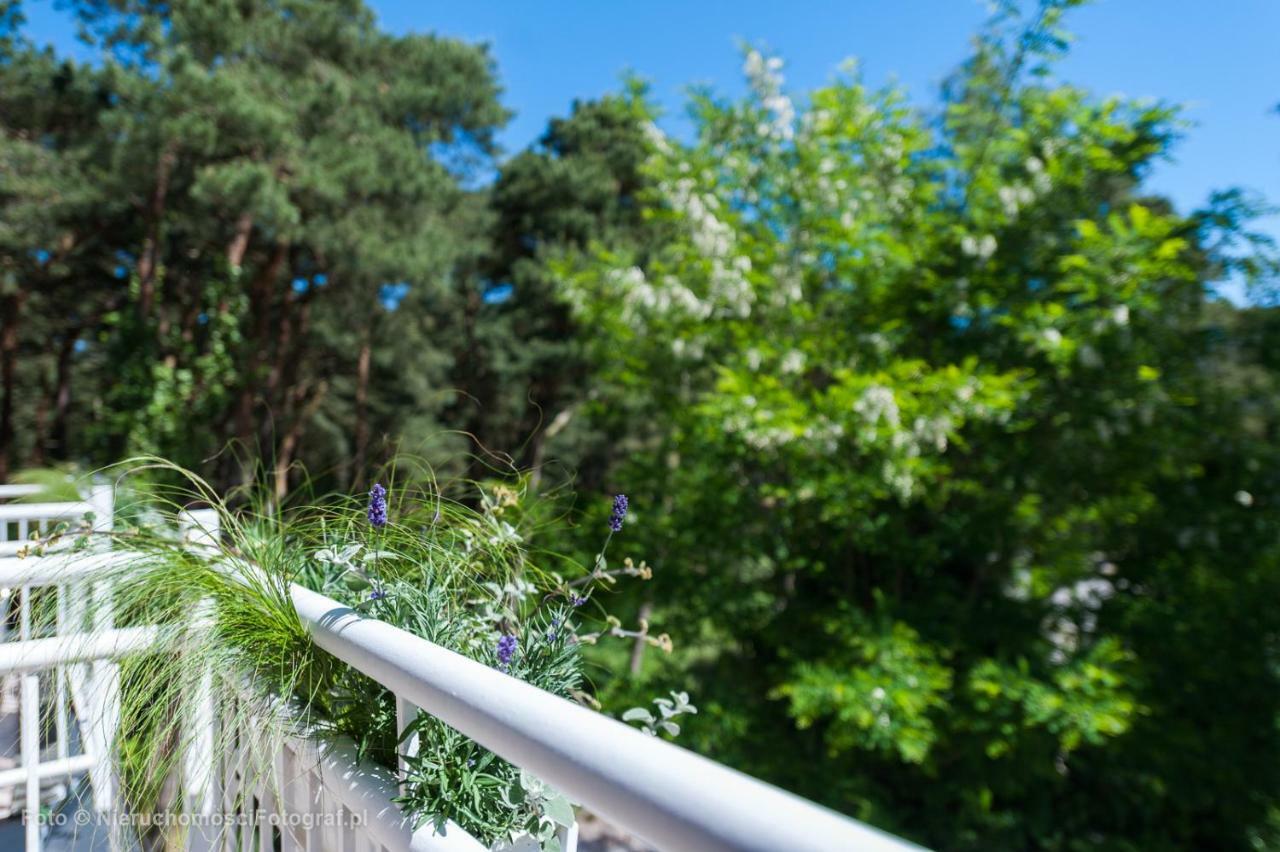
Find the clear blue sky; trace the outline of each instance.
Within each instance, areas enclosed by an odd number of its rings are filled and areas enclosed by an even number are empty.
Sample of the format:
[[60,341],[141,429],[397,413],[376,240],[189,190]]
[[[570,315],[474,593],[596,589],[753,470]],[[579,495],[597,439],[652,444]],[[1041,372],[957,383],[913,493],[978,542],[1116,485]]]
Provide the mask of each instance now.
[[[788,83],[797,92],[824,82],[844,57],[858,56],[869,82],[901,81],[919,103],[929,103],[945,73],[967,54],[969,38],[985,17],[985,4],[971,0],[847,0],[843,2],[736,0],[613,2],[607,0],[487,1],[371,0],[383,27],[393,32],[430,31],[492,45],[508,105],[516,114],[499,139],[509,153],[535,141],[551,116],[564,114],[574,98],[590,98],[615,88],[628,68],[653,82],[655,96],[668,108],[667,129],[681,132],[683,91],[689,83],[709,83],[728,93],[742,90],[737,40],[770,47],[785,57]],[[1102,93],[1157,97],[1186,105],[1186,116],[1196,124],[1175,151],[1175,161],[1159,166],[1150,183],[1152,190],[1169,195],[1183,212],[1196,207],[1214,187],[1247,186],[1280,203],[1280,19],[1280,0],[1101,0],[1073,13],[1067,22],[1079,39],[1059,76]],[[37,40],[75,50],[71,25],[49,0],[27,0],[28,33]],[[1280,237],[1280,220],[1271,219],[1268,230]]]

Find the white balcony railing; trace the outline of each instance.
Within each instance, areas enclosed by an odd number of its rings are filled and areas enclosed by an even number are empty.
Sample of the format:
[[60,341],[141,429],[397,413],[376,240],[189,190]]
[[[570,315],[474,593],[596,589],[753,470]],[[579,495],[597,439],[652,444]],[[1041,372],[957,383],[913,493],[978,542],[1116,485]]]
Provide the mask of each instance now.
[[[543,779],[598,815],[663,850],[754,850],[776,852],[915,849],[911,844],[658,739],[380,621],[365,618],[332,599],[295,585],[291,600],[316,644],[395,693],[401,727],[417,712],[428,712],[493,752]],[[437,831],[429,824],[416,830],[394,803],[399,779],[389,770],[358,763],[350,746],[293,739],[271,745],[273,755],[254,754],[253,720],[241,712],[216,712],[212,700],[201,731],[190,737],[183,781],[188,809],[203,814],[241,814],[236,829],[189,836],[189,849],[212,843],[226,850],[370,852],[481,852],[485,847],[455,824]],[[75,602],[107,568],[129,558],[128,554],[54,553],[46,556],[0,558],[0,587],[21,589],[16,599],[23,625],[32,586],[59,588],[58,636],[34,637],[27,633],[0,647],[0,673],[22,677],[21,770],[0,771],[0,785],[25,783],[28,803],[39,802],[41,786],[54,778],[90,771],[95,807],[104,812],[116,806],[111,796],[111,737],[118,707],[110,660],[155,640],[147,627],[111,630],[109,607],[94,606],[94,632],[85,635],[83,605]],[[39,671],[52,671],[60,690],[67,672],[103,672],[75,709],[85,753],[73,756],[62,746],[51,761],[41,762],[38,735],[40,728]],[[241,750],[214,757],[213,728],[234,718],[244,736],[222,737],[220,743],[239,742]],[[216,534],[216,516],[193,514],[188,520],[197,537]],[[39,852],[43,838],[35,819],[28,822],[26,852]],[[573,852],[577,827],[561,832],[562,849]],[[66,719],[57,723],[56,743],[69,743]],[[273,770],[266,774],[245,771],[265,758]],[[127,844],[128,838],[112,831],[110,845]],[[106,505],[101,495],[91,504],[98,512]],[[67,679],[73,693],[80,689],[73,675]]]
[[[94,577],[117,556],[110,554],[87,556],[56,568],[53,562],[27,561],[13,557],[30,543],[30,537],[48,535],[59,525],[73,525],[90,516],[94,530],[110,530],[113,516],[113,499],[111,487],[99,486],[83,502],[50,502],[0,503],[0,589],[5,605],[0,628],[0,675],[3,695],[9,695],[14,678],[19,684],[18,730],[19,766],[0,770],[0,792],[8,799],[10,811],[21,791],[24,813],[38,812],[48,792],[65,789],[72,776],[90,774],[96,810],[105,811],[110,807],[114,781],[109,757],[117,706],[118,672],[112,659],[144,647],[151,639],[140,631],[113,631],[109,593]],[[34,636],[33,603],[37,588],[52,594],[56,617],[51,636]],[[0,500],[37,496],[37,486],[0,485]],[[25,834],[27,850],[41,849],[40,821],[27,818]],[[17,637],[10,635],[10,624],[17,620]],[[72,718],[79,729],[73,734]],[[81,746],[73,755],[72,744]]]

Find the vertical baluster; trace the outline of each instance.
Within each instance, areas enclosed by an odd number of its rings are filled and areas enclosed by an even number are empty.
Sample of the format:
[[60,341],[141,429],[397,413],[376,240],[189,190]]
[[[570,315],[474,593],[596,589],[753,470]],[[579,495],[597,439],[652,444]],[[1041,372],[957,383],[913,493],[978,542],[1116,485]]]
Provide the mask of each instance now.
[[[92,527],[95,532],[100,533],[110,532],[113,528],[113,491],[110,485],[96,485],[91,489],[89,500],[94,516]],[[111,590],[107,582],[101,581],[94,584],[94,630],[109,629],[114,626],[114,614]],[[101,538],[95,537],[95,544],[105,547],[109,546],[110,537],[102,536]]]
[[[193,697],[194,711],[190,716],[193,728],[184,735],[183,785],[189,811],[206,817],[212,814],[213,798],[209,791],[212,783],[215,720],[214,714],[213,673],[206,668],[200,671]],[[194,546],[217,546],[220,518],[216,510],[183,510],[178,517],[185,540]],[[214,615],[214,606],[212,600],[203,600],[197,607],[193,615],[193,624],[196,631],[212,630]]]
[[280,808],[273,788],[272,779],[268,776],[259,784],[259,811],[262,818],[259,822],[259,840],[257,852],[274,852],[273,834]]
[[340,846],[341,852],[357,852],[357,839],[352,822],[351,812],[343,805],[338,806],[336,816],[339,827]]
[[31,639],[31,622],[30,601],[32,589],[30,585],[21,586],[20,599],[17,604],[19,608],[19,636],[20,640],[25,641]]
[[[54,675],[56,682],[56,708],[55,729],[57,740],[57,756],[62,759],[69,756],[67,701],[64,667],[59,666],[54,669]],[[70,635],[68,627],[68,587],[64,584],[53,587],[56,598],[56,617],[55,632],[58,637]]]
[[[183,789],[188,812],[205,817],[212,815],[213,807],[212,785],[215,726],[213,675],[207,668],[199,672],[194,694],[190,698],[194,707],[190,714],[191,728],[183,737]],[[213,601],[205,600],[198,604],[194,617],[195,630],[209,630],[213,624]]]
[[[89,501],[94,514],[93,531],[100,533],[110,532],[113,527],[113,491],[110,485],[95,485],[91,490]],[[94,605],[93,626],[95,632],[106,630],[114,627],[114,607],[112,591],[107,581],[99,581],[93,584]],[[95,537],[95,543],[105,546],[109,545],[109,537],[103,536],[99,542]]]
[[307,801],[311,820],[305,831],[305,849],[309,852],[320,852],[324,849],[323,842],[324,830],[321,824],[321,815],[323,811],[323,793],[322,784],[318,770],[306,769],[306,789]]
[[245,816],[241,840],[241,852],[252,852],[254,830],[256,825],[255,802],[257,788],[252,777],[253,763],[252,750],[257,729],[257,720],[251,704],[247,709],[243,709],[238,721],[239,729],[238,745],[239,755],[237,770],[241,808],[241,813]]
[[[60,665],[52,668],[50,672],[55,684],[54,695],[54,717],[57,758],[64,760],[70,756],[67,685],[66,680],[66,667]],[[51,587],[56,599],[55,634],[60,637],[68,635],[67,622],[67,597],[68,587],[64,584]],[[63,793],[67,789],[65,785],[59,788]]]
[[[39,759],[38,677],[35,673],[22,675],[20,682],[20,761],[27,774],[25,789],[25,809],[27,852],[40,849],[39,823],[39,784],[37,770]],[[32,586],[23,585],[16,603],[19,614],[19,641],[31,640],[31,606]]]
[[13,589],[6,587],[0,588],[0,641],[5,642],[9,641],[10,637],[10,633],[9,624],[12,610],[16,603],[13,593]]
[[[9,637],[8,623],[9,619],[9,613],[12,607],[17,605],[11,593],[11,589],[5,588],[0,594],[3,598],[3,623],[0,627],[0,637],[7,641]],[[7,534],[8,526],[7,522],[0,521],[0,542],[8,541],[8,536]]]
[[[35,673],[23,675],[21,683],[20,745],[22,765],[26,772],[25,798],[25,830],[26,852],[40,852],[41,846],[39,761],[39,684],[38,677]],[[24,589],[24,611],[26,606],[25,595],[29,589]]]
[[[79,711],[88,715],[78,721],[83,752],[92,755],[96,753],[98,737],[95,726],[104,723],[96,717],[97,686],[91,676],[91,663],[73,663],[64,667],[61,679],[66,683],[71,699],[79,705]],[[60,601],[65,604],[58,612],[63,621],[58,631],[69,635],[83,633],[87,630],[88,610],[88,580],[77,579],[69,582],[62,587],[59,594]],[[90,780],[96,796],[99,783],[100,768],[95,765],[90,771]],[[93,502],[92,507],[96,516],[103,506]],[[102,523],[102,518],[95,516],[95,523]]]
[[335,816],[341,806],[337,798],[324,782],[323,770],[318,769],[319,781],[321,788],[319,819],[322,825],[321,833],[325,840],[321,847],[328,852],[347,852],[343,845],[343,837],[341,829]]
[[[92,663],[91,688],[96,699],[93,703],[95,714],[92,724],[100,730],[93,740],[96,747],[95,770],[92,774],[95,809],[101,813],[111,813],[116,809],[116,785],[111,757],[119,719],[119,671],[116,663],[101,659]],[[92,582],[93,607],[92,612],[92,628],[95,633],[101,633],[114,628],[114,605],[113,592],[109,579]],[[99,484],[92,487],[88,500],[94,515],[92,527],[95,532],[109,532],[113,527],[114,500],[112,487],[108,484]],[[109,537],[94,537],[94,544],[101,547],[109,547]],[[120,840],[113,833],[112,844]]]
[[567,827],[560,827],[557,833],[563,852],[576,852],[578,845],[578,837],[579,829],[576,820],[573,824]]
[[24,642],[31,638],[31,586],[23,586],[18,595],[18,638]]
[[109,482],[92,485],[88,501],[94,514],[93,529],[98,532],[110,532],[113,528],[114,498],[113,486]]
[[288,742],[281,742],[274,761],[274,769],[280,794],[277,809],[280,818],[281,852],[295,852],[298,845],[293,829],[290,825],[293,815],[301,812],[298,807],[296,787],[296,773],[297,761]]
[[[223,703],[222,729],[224,741],[221,750],[223,764],[221,778],[222,811],[229,819],[233,819],[238,810],[235,803],[236,791],[235,765],[238,760],[236,727],[237,698],[229,693]],[[232,839],[239,836],[234,825],[226,825],[223,829],[223,850],[233,850]]]
[[[233,813],[232,790],[234,779],[232,772],[232,757],[231,753],[233,740],[232,725],[234,706],[234,699],[228,695],[220,705],[220,730],[223,741],[219,753],[220,766],[218,794],[222,814],[228,817]],[[219,845],[224,852],[231,848],[228,839],[234,832],[231,826],[223,825]]]
[[[415,705],[396,694],[396,706],[397,738],[402,737],[407,727],[416,717],[419,710]],[[399,747],[398,772],[400,783],[400,793],[404,795],[404,782],[407,771],[407,764],[404,758],[415,756],[418,750],[418,735],[416,734],[403,741]]]

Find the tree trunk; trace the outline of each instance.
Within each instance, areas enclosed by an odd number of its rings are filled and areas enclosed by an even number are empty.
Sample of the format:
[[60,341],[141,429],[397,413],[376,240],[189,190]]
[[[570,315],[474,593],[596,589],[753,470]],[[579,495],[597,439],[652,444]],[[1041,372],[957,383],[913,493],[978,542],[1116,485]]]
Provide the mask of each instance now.
[[539,488],[547,443],[552,439],[568,425],[574,414],[574,407],[570,405],[559,412],[545,429],[539,429],[533,437],[533,448],[529,471],[529,488],[532,493],[536,493]]
[[326,395],[328,387],[327,382],[321,381],[315,392],[293,419],[283,438],[276,454],[274,476],[275,484],[275,506],[280,507],[288,494],[289,486],[288,478],[290,469],[307,426]]
[[242,457],[239,480],[242,484],[250,481],[253,474],[253,462],[258,452],[253,417],[261,370],[270,342],[271,289],[288,256],[289,243],[278,242],[269,261],[255,278],[249,289],[250,299],[249,312],[254,321],[247,347],[248,357],[243,368],[241,389],[236,411],[236,435]]
[[27,294],[21,290],[5,296],[0,307],[0,318],[4,322],[0,332],[0,388],[4,392],[0,402],[0,481],[7,480],[14,464],[14,446],[13,413],[16,390],[15,372],[19,343],[18,327]]
[[[275,339],[275,355],[267,376],[265,395],[269,402],[274,402],[278,391],[282,390],[281,385],[289,365],[295,362],[292,350],[294,326],[293,309],[295,298],[291,292],[287,289],[280,308]],[[287,392],[289,388],[286,384],[283,390]]]
[[228,265],[233,272],[240,268],[248,248],[253,222],[251,213],[245,212],[238,217],[233,238],[228,247],[227,252]]
[[301,384],[311,381],[310,377],[299,378],[300,367],[304,364],[310,326],[312,291],[300,298],[288,296],[279,327],[276,356],[270,372],[267,385],[269,393],[283,400],[299,400],[303,395],[297,390]]
[[44,393],[39,394],[37,400],[33,416],[31,453],[28,458],[29,466],[38,468],[45,466],[45,451],[48,440],[47,432],[50,389],[47,381],[42,381]]
[[79,326],[67,332],[58,353],[53,400],[53,420],[51,434],[51,457],[60,460],[70,459],[71,452],[69,432],[69,418],[72,396],[73,355],[81,330]]
[[357,380],[355,394],[355,426],[354,435],[355,443],[353,465],[353,487],[361,489],[365,480],[369,432],[367,404],[371,357],[371,331],[367,329],[359,353],[357,365]]
[[162,222],[167,202],[167,197],[172,169],[176,162],[176,144],[172,142],[166,145],[157,163],[155,184],[148,208],[148,229],[138,264],[139,286],[139,314],[144,320],[149,317],[153,309],[155,298],[155,283],[159,263]]

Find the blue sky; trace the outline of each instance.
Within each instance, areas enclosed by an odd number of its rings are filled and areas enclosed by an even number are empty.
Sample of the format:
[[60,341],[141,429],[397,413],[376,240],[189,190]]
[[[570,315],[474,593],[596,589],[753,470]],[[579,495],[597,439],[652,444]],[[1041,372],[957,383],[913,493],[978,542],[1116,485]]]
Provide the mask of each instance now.
[[[616,88],[623,72],[631,69],[652,82],[654,94],[668,111],[667,128],[679,134],[683,127],[683,91],[690,83],[708,83],[725,92],[741,92],[739,40],[774,49],[787,61],[785,74],[794,93],[823,83],[844,57],[857,56],[870,83],[898,80],[923,105],[934,99],[940,79],[967,54],[970,36],[985,18],[985,4],[971,0],[847,0],[843,2],[736,0],[617,2],[602,0],[415,2],[411,0],[371,0],[383,27],[394,32],[435,32],[492,45],[508,106],[516,115],[498,138],[509,153],[537,139],[550,116],[565,114],[573,99],[594,97]],[[1280,47],[1279,0],[1100,0],[1073,13],[1067,21],[1079,39],[1059,76],[1104,94],[1156,97],[1186,105],[1186,117],[1195,123],[1169,162],[1155,170],[1149,185],[1187,211],[1200,204],[1214,187],[1249,186],[1280,204]],[[72,26],[49,0],[25,3],[32,38],[75,50]],[[1280,220],[1272,218],[1267,229],[1280,237]]]

